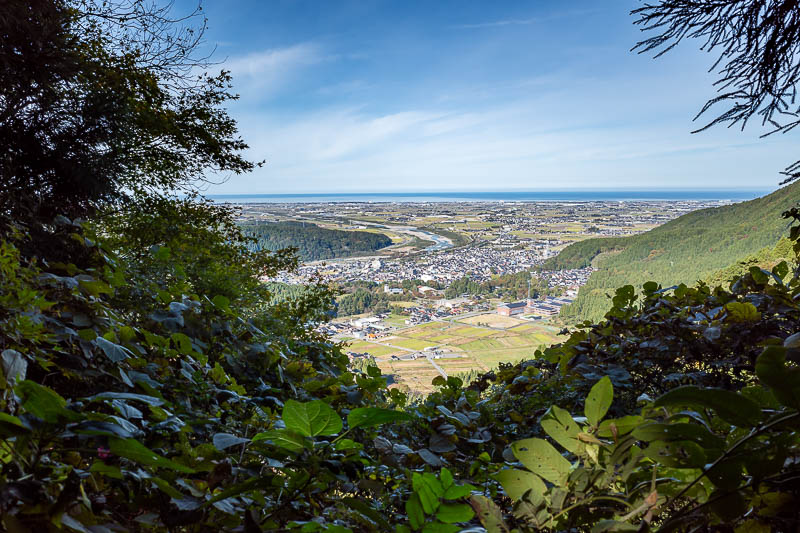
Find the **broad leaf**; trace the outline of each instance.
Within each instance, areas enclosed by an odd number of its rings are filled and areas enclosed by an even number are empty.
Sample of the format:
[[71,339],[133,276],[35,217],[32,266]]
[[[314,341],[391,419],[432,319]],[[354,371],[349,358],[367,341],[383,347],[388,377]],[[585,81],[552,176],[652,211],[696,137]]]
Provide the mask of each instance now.
[[110,341],[102,337],[96,337],[95,342],[110,360],[116,363],[120,362],[128,358],[132,353],[126,348]]
[[526,493],[528,493],[530,501],[535,504],[541,502],[547,489],[546,485],[539,476],[527,471],[515,469],[506,469],[497,473],[494,477],[502,486],[508,496],[516,502],[521,500]]
[[150,450],[134,439],[109,438],[109,445],[112,454],[128,459],[140,464],[173,470],[186,473],[194,473],[193,469],[163,457]]
[[310,437],[321,435],[333,435],[341,431],[343,427],[342,421],[338,414],[327,404],[320,400],[302,403],[291,399],[286,401],[282,413],[283,421],[287,428],[302,435]]
[[436,513],[436,518],[442,522],[451,524],[454,523],[469,522],[474,516],[474,512],[470,505],[463,503],[442,503]]
[[44,421],[53,423],[57,422],[61,419],[72,421],[76,421],[82,418],[79,413],[66,409],[66,400],[49,388],[28,380],[20,382],[15,389],[16,394],[20,397],[21,403],[25,410]]
[[585,402],[585,414],[589,422],[593,426],[597,426],[607,412],[613,400],[613,387],[610,378],[604,375],[592,388]]
[[370,427],[393,422],[405,420],[409,420],[413,417],[407,413],[400,411],[387,409],[367,407],[357,408],[350,411],[347,418],[348,424],[350,428],[361,427]]
[[253,443],[265,440],[271,441],[274,445],[293,452],[301,452],[306,446],[306,442],[304,436],[294,431],[287,429],[279,429],[258,433],[252,439]]
[[546,440],[537,438],[532,438],[514,442],[511,446],[514,456],[528,469],[554,484],[564,484],[572,464],[564,457]]
[[761,420],[761,409],[756,403],[740,394],[722,389],[704,388],[693,386],[682,386],[668,392],[657,399],[654,404],[656,407],[663,406],[694,406],[702,409],[709,408],[714,409],[720,418],[734,425],[741,427],[753,426]]
[[602,437],[613,437],[614,435],[621,436],[627,434],[642,423],[644,419],[639,415],[629,415],[616,419],[607,419],[600,423],[597,432],[597,436]]

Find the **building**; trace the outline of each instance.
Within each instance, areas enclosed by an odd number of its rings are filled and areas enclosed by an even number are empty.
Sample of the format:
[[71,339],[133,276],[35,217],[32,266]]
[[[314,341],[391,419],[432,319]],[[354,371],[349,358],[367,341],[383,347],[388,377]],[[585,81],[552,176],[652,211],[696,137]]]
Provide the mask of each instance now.
[[506,303],[500,304],[497,308],[497,314],[505,316],[510,316],[524,313],[527,306],[527,302],[522,301],[520,302]]

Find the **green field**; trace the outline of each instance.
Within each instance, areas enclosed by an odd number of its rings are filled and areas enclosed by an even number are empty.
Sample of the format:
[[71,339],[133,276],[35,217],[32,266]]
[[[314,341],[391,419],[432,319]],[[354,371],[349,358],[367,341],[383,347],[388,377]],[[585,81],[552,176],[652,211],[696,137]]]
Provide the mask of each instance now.
[[367,352],[376,357],[382,370],[395,376],[398,383],[418,392],[431,392],[430,381],[439,374],[426,358],[409,361],[393,361],[388,357],[393,354],[402,354],[403,350],[379,344],[383,343],[409,350],[419,350],[435,346],[445,352],[464,355],[460,358],[444,358],[434,361],[449,374],[476,370],[485,371],[495,367],[502,362],[516,362],[522,359],[533,357],[535,350],[543,344],[547,345],[558,342],[557,328],[543,323],[527,323],[504,330],[469,326],[461,323],[441,322],[431,322],[399,330],[391,336],[371,342],[358,340],[350,347],[352,351]]

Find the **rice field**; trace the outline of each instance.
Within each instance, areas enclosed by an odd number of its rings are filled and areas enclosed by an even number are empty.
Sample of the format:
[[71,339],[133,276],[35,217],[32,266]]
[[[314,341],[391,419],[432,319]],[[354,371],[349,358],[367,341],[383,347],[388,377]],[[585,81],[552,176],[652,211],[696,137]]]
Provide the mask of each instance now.
[[[459,322],[431,322],[408,328],[397,330],[390,336],[372,341],[354,341],[350,347],[351,352],[367,352],[374,356],[385,373],[394,375],[397,383],[415,392],[426,393],[433,389],[430,381],[440,374],[427,358],[421,357],[415,360],[391,360],[392,355],[403,355],[429,347],[435,347],[445,353],[461,356],[456,358],[442,358],[434,360],[448,375],[473,370],[488,371],[502,362],[512,362],[534,357],[534,352],[541,346],[558,342],[557,329],[544,323],[531,323],[513,319],[520,324],[506,322],[510,327],[503,329],[480,327]],[[484,314],[481,319],[473,322],[488,323]]]

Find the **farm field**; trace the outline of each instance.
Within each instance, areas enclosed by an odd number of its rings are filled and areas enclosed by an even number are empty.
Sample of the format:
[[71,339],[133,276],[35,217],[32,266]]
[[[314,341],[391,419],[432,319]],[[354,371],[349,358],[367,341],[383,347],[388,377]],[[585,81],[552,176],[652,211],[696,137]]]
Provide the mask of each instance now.
[[480,315],[459,319],[459,322],[472,325],[484,324],[490,327],[497,328],[509,328],[529,323],[527,321],[512,317],[501,316],[496,313],[486,313]]
[[[440,374],[424,356],[414,360],[391,360],[393,355],[401,356],[433,346],[443,354],[459,355],[463,357],[442,357],[434,361],[449,375],[473,370],[488,371],[502,362],[515,362],[525,358],[531,358],[538,347],[558,342],[557,329],[544,323],[533,323],[513,319],[504,323],[511,326],[506,329],[493,329],[454,322],[430,322],[409,328],[397,330],[390,336],[372,341],[353,341],[349,348],[351,352],[369,353],[375,357],[381,370],[385,373],[394,375],[397,383],[417,392],[430,392],[432,379]],[[481,315],[480,323],[486,323],[487,315]]]

